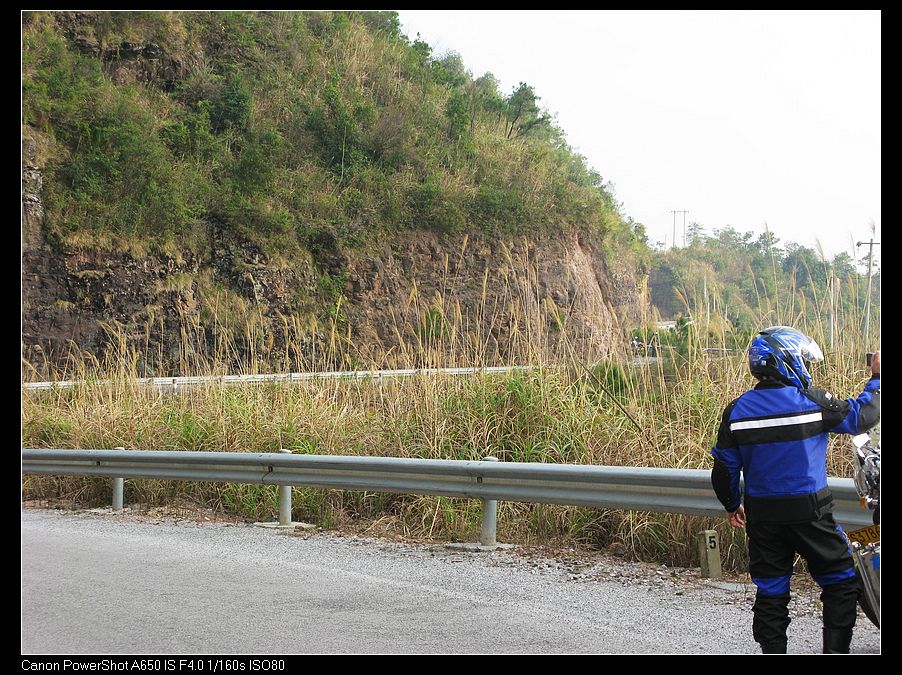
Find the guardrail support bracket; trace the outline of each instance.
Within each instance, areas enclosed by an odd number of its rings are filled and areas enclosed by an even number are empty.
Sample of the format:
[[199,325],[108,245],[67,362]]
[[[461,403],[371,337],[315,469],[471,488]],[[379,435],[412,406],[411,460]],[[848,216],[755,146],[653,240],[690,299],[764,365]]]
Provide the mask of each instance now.
[[[292,511],[292,485],[279,485],[279,522],[271,523],[256,522],[255,526],[278,529],[293,529],[299,527],[303,529],[316,529],[315,525],[309,523],[297,522],[292,521],[291,517]],[[279,452],[285,454],[291,454],[291,450],[285,449],[280,449]]]
[[[472,552],[481,552],[515,548],[510,544],[498,544],[497,539],[497,500],[482,499],[482,524],[480,542],[476,544],[472,543],[458,543],[446,544],[445,549],[458,550]],[[488,456],[483,461],[499,462],[496,457]],[[481,483],[481,477],[476,480]]]

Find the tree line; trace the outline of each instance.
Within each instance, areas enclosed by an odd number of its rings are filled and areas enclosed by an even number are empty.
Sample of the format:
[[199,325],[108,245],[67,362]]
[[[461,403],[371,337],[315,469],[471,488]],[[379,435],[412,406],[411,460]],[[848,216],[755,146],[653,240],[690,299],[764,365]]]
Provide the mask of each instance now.
[[[735,335],[738,345],[764,323],[815,325],[821,327],[825,339],[839,326],[864,328],[868,302],[867,252],[856,260],[848,251],[828,257],[820,247],[816,250],[793,242],[782,243],[770,230],[758,235],[726,226],[707,234],[702,224],[692,223],[685,247],[654,251],[652,255],[649,285],[652,302],[662,317],[713,325],[712,330]],[[880,268],[875,255],[870,286],[870,323],[872,336],[880,321]],[[726,323],[726,331],[717,322]]]

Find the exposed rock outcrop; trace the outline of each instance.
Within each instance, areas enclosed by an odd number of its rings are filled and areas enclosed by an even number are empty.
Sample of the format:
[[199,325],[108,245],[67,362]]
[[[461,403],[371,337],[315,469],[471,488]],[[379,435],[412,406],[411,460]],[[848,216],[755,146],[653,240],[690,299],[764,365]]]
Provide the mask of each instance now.
[[36,140],[30,136],[23,137],[22,163],[22,241],[23,249],[30,249],[39,246],[41,241],[41,227],[44,217],[44,210],[42,193],[43,187],[43,175],[42,170],[37,164]]
[[529,353],[560,354],[572,348],[582,354],[609,355],[623,348],[625,330],[641,322],[647,306],[644,278],[606,259],[599,241],[572,233],[547,234],[533,239],[492,239],[484,235],[443,236],[430,232],[410,232],[359,251],[340,251],[340,266],[333,257],[324,263],[311,256],[277,266],[251,243],[218,238],[205,259],[185,254],[179,260],[158,255],[137,259],[128,254],[86,253],[55,254],[44,244],[23,251],[23,345],[26,356],[38,368],[46,359],[58,365],[70,354],[86,352],[100,358],[111,350],[138,354],[136,366],[145,374],[167,374],[192,367],[192,357],[254,361],[283,368],[323,367],[325,355],[344,356],[347,365],[369,365],[387,354],[421,355],[431,346],[454,348],[450,359],[474,358],[488,364]]

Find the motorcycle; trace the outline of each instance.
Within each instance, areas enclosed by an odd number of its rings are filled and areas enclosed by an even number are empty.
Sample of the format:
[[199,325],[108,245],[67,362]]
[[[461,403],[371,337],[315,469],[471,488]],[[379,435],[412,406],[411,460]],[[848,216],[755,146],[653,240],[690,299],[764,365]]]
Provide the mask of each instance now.
[[880,624],[880,547],[879,502],[880,451],[879,430],[873,436],[869,434],[861,434],[853,437],[852,442],[857,469],[853,479],[863,507],[873,510],[873,525],[847,533],[856,567],[856,571],[862,584],[863,592],[859,603],[866,616],[879,628]]

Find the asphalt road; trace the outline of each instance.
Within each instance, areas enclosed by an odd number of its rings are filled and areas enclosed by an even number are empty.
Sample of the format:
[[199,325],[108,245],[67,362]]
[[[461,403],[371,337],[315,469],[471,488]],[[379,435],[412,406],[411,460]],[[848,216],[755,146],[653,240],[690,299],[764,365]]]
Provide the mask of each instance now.
[[[627,563],[590,561],[580,565],[508,551],[475,554],[449,551],[441,547],[318,533],[300,536],[250,526],[143,519],[127,516],[25,509],[21,516],[21,646],[23,654],[241,654],[264,655],[322,653],[554,654],[585,653],[737,654],[758,652],[751,636],[751,607],[754,591],[746,585],[716,584],[697,578],[697,571],[659,569]],[[812,601],[794,600],[789,651],[816,654],[820,648],[820,620]],[[880,653],[880,631],[860,618],[851,650],[856,653]]]

